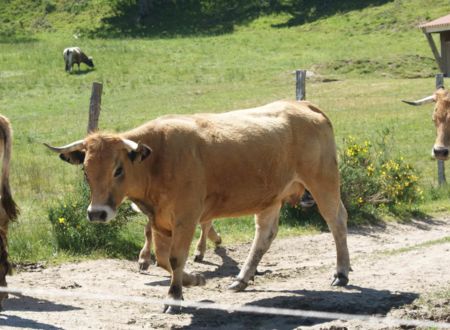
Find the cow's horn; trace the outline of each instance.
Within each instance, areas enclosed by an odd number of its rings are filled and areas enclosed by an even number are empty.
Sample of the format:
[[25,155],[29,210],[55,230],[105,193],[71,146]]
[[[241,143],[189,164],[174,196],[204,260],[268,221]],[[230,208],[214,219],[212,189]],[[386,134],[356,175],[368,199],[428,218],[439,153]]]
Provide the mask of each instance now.
[[130,140],[126,139],[123,138],[122,140],[124,143],[128,151],[137,151],[138,149],[138,143],[135,142]]
[[61,147],[55,147],[48,145],[50,144],[45,143],[43,144],[51,150],[58,153],[66,153],[83,149],[84,145],[84,140],[79,140]]
[[427,97],[426,97],[422,99],[415,101],[410,101],[402,100],[402,102],[407,103],[407,104],[417,106],[422,105],[428,103],[434,102],[435,100],[434,95],[432,95]]

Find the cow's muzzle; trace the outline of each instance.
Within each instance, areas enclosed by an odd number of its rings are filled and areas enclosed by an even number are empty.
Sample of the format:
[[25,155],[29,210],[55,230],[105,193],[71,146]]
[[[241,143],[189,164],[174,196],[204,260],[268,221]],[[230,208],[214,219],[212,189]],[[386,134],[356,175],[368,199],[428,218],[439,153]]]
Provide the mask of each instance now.
[[437,159],[442,160],[447,160],[449,157],[449,149],[446,147],[434,146],[432,152],[432,156]]
[[110,206],[104,205],[98,205],[94,206],[90,204],[87,210],[87,216],[89,221],[96,222],[106,222],[114,218],[116,213]]

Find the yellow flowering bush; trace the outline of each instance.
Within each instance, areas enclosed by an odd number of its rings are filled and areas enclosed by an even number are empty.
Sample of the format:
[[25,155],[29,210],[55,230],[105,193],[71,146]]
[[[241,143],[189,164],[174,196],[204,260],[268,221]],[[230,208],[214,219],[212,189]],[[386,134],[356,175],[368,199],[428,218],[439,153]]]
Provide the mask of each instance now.
[[[350,137],[344,140],[344,145],[340,151],[341,192],[344,203],[350,212],[360,212],[373,214],[377,208],[390,209],[400,206],[409,207],[423,199],[423,192],[419,186],[419,178],[416,172],[410,164],[406,163],[403,157],[390,157],[386,143],[387,139],[385,135],[380,143],[374,143],[370,141],[357,141],[354,137]],[[388,130],[383,134],[389,134]]]

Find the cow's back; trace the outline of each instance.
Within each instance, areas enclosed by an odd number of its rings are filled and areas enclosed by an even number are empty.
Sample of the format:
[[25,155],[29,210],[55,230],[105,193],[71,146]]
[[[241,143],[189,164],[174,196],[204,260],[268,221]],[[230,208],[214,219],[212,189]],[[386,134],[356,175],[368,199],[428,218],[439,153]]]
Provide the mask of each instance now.
[[229,215],[239,214],[243,209],[250,208],[243,213],[252,213],[264,206],[264,204],[271,205],[275,199],[282,198],[283,190],[292,182],[296,180],[303,181],[303,177],[315,172],[320,163],[330,158],[335,158],[335,148],[333,134],[330,122],[317,108],[306,102],[293,102],[279,101],[260,108],[226,113],[212,116],[214,124],[209,130],[199,130],[200,134],[206,135],[206,146],[201,151],[209,194],[215,199],[214,208],[217,212]]
[[71,65],[75,64],[75,63],[79,64],[81,60],[81,55],[82,53],[80,48],[78,47],[71,47],[64,49],[63,54],[63,55],[65,62],[70,64]]
[[325,161],[330,164],[337,162],[333,134],[330,122],[322,112],[308,102],[278,101],[262,107],[216,114],[199,114],[187,116],[164,116],[125,134],[125,137],[146,143],[154,150],[151,163],[147,170],[157,182],[157,186],[166,194],[182,194],[183,189],[189,190],[194,185],[196,193],[204,195],[205,203],[210,205],[214,217],[251,213],[260,208],[262,204],[270,205],[283,191],[288,184],[294,180],[303,180],[303,176],[311,175]]

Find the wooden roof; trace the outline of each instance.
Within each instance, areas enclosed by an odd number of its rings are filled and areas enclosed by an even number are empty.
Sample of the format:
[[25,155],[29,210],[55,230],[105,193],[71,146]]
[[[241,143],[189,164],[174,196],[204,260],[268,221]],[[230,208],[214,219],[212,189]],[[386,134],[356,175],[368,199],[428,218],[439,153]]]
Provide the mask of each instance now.
[[450,31],[450,14],[445,16],[444,16],[429,22],[419,25],[420,28],[426,33],[442,32],[446,31]]

